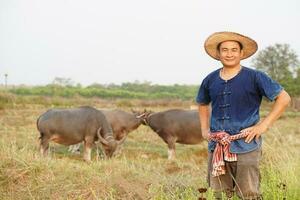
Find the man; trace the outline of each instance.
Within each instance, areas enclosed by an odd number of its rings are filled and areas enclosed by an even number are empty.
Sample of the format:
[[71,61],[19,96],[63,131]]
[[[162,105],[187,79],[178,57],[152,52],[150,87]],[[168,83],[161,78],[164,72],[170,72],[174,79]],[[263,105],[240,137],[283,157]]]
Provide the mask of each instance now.
[[[203,137],[209,140],[208,147],[209,152],[208,165],[208,183],[215,193],[215,199],[222,199],[221,192],[225,192],[227,198],[231,198],[234,190],[240,199],[260,199],[262,198],[259,188],[260,181],[259,166],[262,140],[260,136],[267,131],[273,122],[281,116],[290,101],[290,96],[280,85],[265,74],[259,71],[242,66],[240,61],[253,55],[257,49],[257,43],[250,38],[234,32],[217,32],[208,37],[204,45],[207,53],[213,58],[220,61],[223,67],[209,74],[203,81],[200,87],[196,100],[199,106],[199,114],[202,133]],[[260,120],[259,113],[259,109],[263,96],[271,101],[275,101],[269,114],[262,120]]]

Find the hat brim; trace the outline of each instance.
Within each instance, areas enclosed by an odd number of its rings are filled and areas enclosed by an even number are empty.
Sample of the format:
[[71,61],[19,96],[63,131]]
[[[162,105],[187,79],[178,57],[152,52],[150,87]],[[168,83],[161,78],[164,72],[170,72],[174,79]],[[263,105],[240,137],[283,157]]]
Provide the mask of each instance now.
[[257,50],[258,47],[256,42],[252,39],[246,36],[242,35],[238,33],[230,32],[216,32],[208,37],[205,42],[204,44],[205,50],[209,56],[210,55],[213,59],[219,60],[218,52],[217,47],[220,43],[227,41],[237,41],[241,43],[243,47],[243,55],[241,59],[245,59],[249,57],[254,54]]

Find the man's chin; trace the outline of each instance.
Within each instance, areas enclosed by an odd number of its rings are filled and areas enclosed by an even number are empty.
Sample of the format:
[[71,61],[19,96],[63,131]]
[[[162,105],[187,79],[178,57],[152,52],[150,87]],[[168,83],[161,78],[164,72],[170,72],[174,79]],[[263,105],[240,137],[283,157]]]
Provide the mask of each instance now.
[[239,66],[239,64],[233,63],[223,63],[224,66],[230,68],[234,68],[238,66]]

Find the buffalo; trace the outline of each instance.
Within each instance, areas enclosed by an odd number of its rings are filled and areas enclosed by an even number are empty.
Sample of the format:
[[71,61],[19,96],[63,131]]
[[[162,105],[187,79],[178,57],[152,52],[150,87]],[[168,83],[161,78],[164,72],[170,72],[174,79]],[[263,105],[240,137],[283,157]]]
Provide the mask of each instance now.
[[198,144],[205,140],[202,136],[198,111],[194,110],[170,109],[172,110],[161,111],[163,112],[150,113],[144,117],[144,124],[149,126],[152,130],[158,134],[168,146],[168,159],[175,159],[175,143],[186,144]]
[[40,116],[37,121],[37,128],[40,133],[40,148],[41,154],[46,155],[48,152],[49,146],[49,142],[53,141],[60,144],[67,145],[73,145],[84,141],[84,155],[83,157],[85,161],[91,161],[91,149],[94,145],[99,140],[103,147],[106,156],[111,158],[113,154],[121,141],[116,141],[113,136],[113,131],[104,114],[100,111],[92,107],[86,106],[70,109],[51,109],[47,111]]
[[[123,141],[125,140],[129,133],[136,129],[142,124],[143,124],[143,119],[146,114],[146,111],[142,112],[131,111],[133,112],[131,113],[119,109],[111,110],[101,109],[100,111],[104,114],[108,122],[111,126],[113,131],[113,135],[115,139],[115,140],[124,142]],[[69,147],[69,151],[73,152],[71,153],[79,152],[80,144],[81,143],[74,145],[73,145]]]

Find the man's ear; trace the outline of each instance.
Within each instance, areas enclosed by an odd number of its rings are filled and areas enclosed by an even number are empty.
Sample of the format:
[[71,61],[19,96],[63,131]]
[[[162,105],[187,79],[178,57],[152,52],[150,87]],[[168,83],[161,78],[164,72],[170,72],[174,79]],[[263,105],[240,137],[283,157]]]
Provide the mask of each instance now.
[[218,59],[220,59],[220,52],[221,51],[217,50],[217,54],[216,54]]
[[244,50],[242,48],[241,53],[241,57],[240,55],[241,59],[244,55]]

